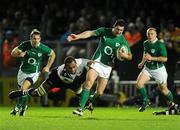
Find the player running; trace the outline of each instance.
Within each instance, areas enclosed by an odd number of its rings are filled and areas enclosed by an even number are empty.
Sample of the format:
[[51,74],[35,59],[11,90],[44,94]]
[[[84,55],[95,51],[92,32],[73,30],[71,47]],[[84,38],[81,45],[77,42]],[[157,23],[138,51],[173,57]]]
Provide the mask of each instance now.
[[[43,73],[45,73],[49,72],[49,70],[54,61],[55,57],[55,55],[54,51],[47,46],[42,43],[41,42],[41,32],[34,28],[30,34],[30,39],[31,40],[20,43],[20,45],[14,48],[11,53],[12,57],[16,57],[21,58],[21,62],[22,60],[20,67],[17,77],[18,85],[20,89],[22,92],[25,91],[38,80],[40,73],[40,68],[42,60],[42,56],[44,55],[49,57],[49,58],[46,65],[42,70]],[[12,110],[10,114],[12,115],[16,115],[19,111],[19,115],[23,117],[27,108],[27,103],[28,97],[26,94],[21,97],[18,98],[17,103],[13,110]]]
[[145,41],[144,42],[144,54],[141,63],[137,67],[141,69],[144,65],[144,67],[138,77],[137,80],[136,88],[137,88],[139,93],[143,96],[143,102],[140,108],[139,107],[139,112],[143,112],[150,103],[150,101],[145,88],[144,86],[151,78],[155,79],[155,80],[160,87],[160,89],[164,96],[166,96],[169,103],[169,108],[173,107],[175,104],[173,100],[173,96],[170,90],[168,89],[167,84],[167,74],[166,69],[164,65],[165,62],[167,62],[167,52],[164,43],[163,43],[157,39],[157,32],[155,28],[151,28],[147,29],[147,38],[149,38]]
[[[89,98],[92,103],[98,96],[102,95],[108,82],[109,77],[112,69],[112,63],[113,63],[116,56],[117,49],[122,45],[123,45],[127,46],[128,50],[128,54],[122,51],[119,52],[119,57],[124,58],[122,59],[130,60],[132,59],[132,55],[128,46],[128,44],[126,40],[122,34],[124,30],[125,22],[123,19],[119,19],[121,20],[117,20],[113,26],[113,28],[106,28],[102,27],[96,30],[86,31],[83,32],[79,34],[73,34],[69,35],[67,40],[70,42],[75,40],[84,39],[94,36],[100,37],[100,41],[97,49],[92,59],[93,61],[94,59],[95,63],[91,64],[90,68],[87,73],[86,78],[83,89],[82,94],[80,101],[80,107],[72,112],[75,114],[81,116],[83,115],[84,107]],[[96,91],[92,97],[89,97],[90,91],[97,78],[97,82]]]

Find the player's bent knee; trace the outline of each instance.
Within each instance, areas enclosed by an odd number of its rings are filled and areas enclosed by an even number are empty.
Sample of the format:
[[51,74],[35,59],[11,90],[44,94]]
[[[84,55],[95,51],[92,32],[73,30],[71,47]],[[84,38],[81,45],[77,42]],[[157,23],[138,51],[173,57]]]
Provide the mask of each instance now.
[[86,89],[91,89],[92,85],[93,87],[93,82],[89,81],[87,81],[84,86]]
[[137,88],[142,88],[140,87],[144,86],[144,84],[140,82],[137,82],[135,86]]

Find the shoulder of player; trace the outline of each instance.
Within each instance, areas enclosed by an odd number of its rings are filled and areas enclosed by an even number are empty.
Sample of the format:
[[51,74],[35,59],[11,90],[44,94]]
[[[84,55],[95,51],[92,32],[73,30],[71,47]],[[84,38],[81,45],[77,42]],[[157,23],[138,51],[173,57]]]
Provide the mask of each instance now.
[[44,44],[45,43],[40,43],[40,46],[39,47],[43,49],[47,48],[51,49],[49,46]]
[[159,40],[155,41],[159,44],[164,45],[165,43]]
[[103,32],[107,33],[105,32],[109,32],[113,29],[105,27],[101,27],[93,31],[98,32],[100,31]]
[[19,43],[18,47],[21,51],[23,48],[26,49],[30,48],[31,44],[30,40],[28,41],[24,41],[20,42],[20,45]]
[[26,41],[19,42],[21,43],[19,44],[23,44],[30,45],[31,44],[30,40]]
[[82,58],[77,58],[75,59],[77,64],[79,65],[85,60]]
[[143,42],[144,47],[145,46],[149,44],[149,42],[150,41],[146,40],[144,41]]
[[45,44],[41,42],[40,41],[40,46],[43,47],[47,47],[49,46]]
[[144,44],[149,42],[150,41],[146,40],[143,42]]
[[155,46],[161,47],[165,47],[165,43],[159,40],[157,40],[155,44],[157,45]]
[[126,40],[125,36],[122,34],[121,34],[117,37],[120,39]]

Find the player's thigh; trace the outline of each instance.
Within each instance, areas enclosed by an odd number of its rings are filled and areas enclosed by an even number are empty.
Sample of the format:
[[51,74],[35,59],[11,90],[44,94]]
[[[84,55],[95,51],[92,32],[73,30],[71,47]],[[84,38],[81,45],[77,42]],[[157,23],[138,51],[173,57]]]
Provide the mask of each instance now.
[[98,95],[102,95],[107,85],[108,81],[108,79],[104,78],[98,77],[97,84],[97,91]]
[[144,85],[144,84],[150,80],[150,76],[147,74],[143,72],[141,72],[138,77],[137,79],[136,86],[138,88]]
[[98,75],[97,71],[93,70],[95,69],[92,69],[88,70],[86,77],[85,86],[85,87],[90,89],[94,83]]

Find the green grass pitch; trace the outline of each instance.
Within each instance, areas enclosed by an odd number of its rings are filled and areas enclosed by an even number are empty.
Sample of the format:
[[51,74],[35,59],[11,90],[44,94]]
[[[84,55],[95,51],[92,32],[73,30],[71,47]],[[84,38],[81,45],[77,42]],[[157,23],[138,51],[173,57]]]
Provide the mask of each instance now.
[[121,107],[117,108],[113,107],[96,107],[92,115],[89,111],[85,111],[83,118],[72,114],[72,110],[76,108],[52,107],[47,108],[41,107],[29,107],[28,112],[27,110],[26,116],[22,117],[16,116],[11,116],[9,113],[11,109],[10,107],[0,107],[0,130],[180,130],[180,115],[160,116],[155,116],[151,113],[156,110],[162,110],[165,108],[147,108],[147,110],[142,113],[138,112],[138,108],[134,107],[126,108],[128,107]]

